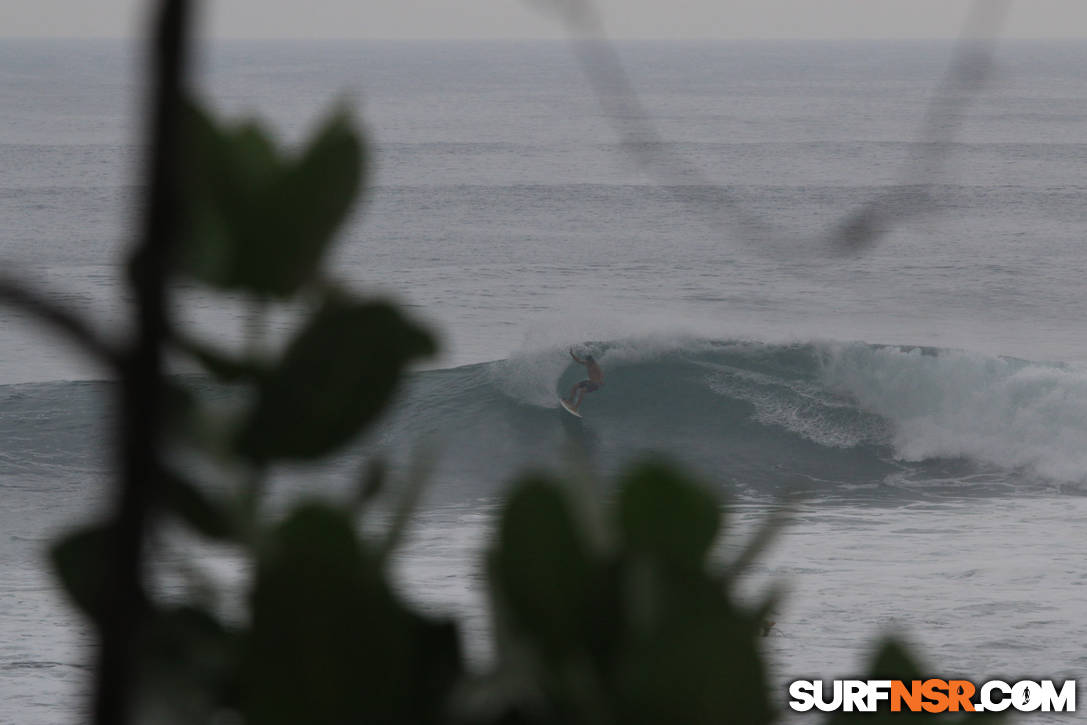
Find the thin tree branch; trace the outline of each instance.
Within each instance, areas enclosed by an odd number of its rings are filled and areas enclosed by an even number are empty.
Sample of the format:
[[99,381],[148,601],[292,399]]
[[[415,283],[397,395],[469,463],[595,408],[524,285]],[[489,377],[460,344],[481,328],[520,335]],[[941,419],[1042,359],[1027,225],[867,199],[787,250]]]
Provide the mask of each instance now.
[[21,309],[50,326],[67,338],[74,342],[97,361],[106,365],[115,371],[119,371],[120,365],[119,355],[102,337],[88,321],[56,304],[43,292],[23,284],[8,276],[0,275],[0,302]]
[[133,256],[131,272],[137,305],[136,336],[123,361],[121,390],[121,481],[114,522],[114,552],[106,577],[110,601],[102,627],[94,712],[97,725],[126,725],[132,718],[136,655],[147,624],[147,606],[142,572],[146,535],[161,484],[160,438],[163,425],[163,345],[169,328],[166,295],[168,269],[180,216],[177,183],[178,143],[182,86],[188,51],[187,43],[190,3],[185,0],[162,0],[157,14],[151,54],[153,59],[153,104],[150,112],[148,174],[150,183],[141,240]]
[[699,167],[671,149],[652,121],[634,86],[618,53],[605,36],[603,22],[591,0],[529,0],[530,4],[539,5],[556,12],[571,34],[574,52],[607,120],[620,140],[623,148],[641,169],[661,183],[662,189],[697,212],[704,213],[707,207],[713,208],[715,216],[724,215],[743,239],[765,239],[774,231],[764,218],[749,212],[735,195],[703,174]]
[[961,124],[961,118],[967,106],[985,82],[991,68],[995,38],[1009,7],[1010,0],[975,0],[963,25],[953,58],[927,109],[920,134],[921,150],[906,164],[901,185],[876,196],[842,219],[829,233],[825,241],[831,248],[848,253],[861,251],[873,245],[895,223],[923,212],[932,205],[932,188],[947,162],[951,141]]
[[[606,116],[628,152],[645,171],[655,177],[668,192],[703,215],[711,216],[733,230],[739,240],[751,243],[786,239],[786,235],[772,220],[750,212],[741,200],[721,185],[710,181],[697,166],[671,150],[656,128],[642,104],[615,49],[606,40],[601,19],[592,0],[526,0],[556,13],[573,37],[579,62]],[[933,182],[946,160],[947,147],[959,125],[959,116],[980,87],[990,65],[993,41],[1007,12],[1010,0],[974,0],[961,31],[955,56],[926,113],[919,135],[923,145],[921,152],[906,162],[901,184],[866,201],[854,212],[846,214],[826,231],[806,240],[836,252],[857,253],[870,248],[893,224],[930,208]]]

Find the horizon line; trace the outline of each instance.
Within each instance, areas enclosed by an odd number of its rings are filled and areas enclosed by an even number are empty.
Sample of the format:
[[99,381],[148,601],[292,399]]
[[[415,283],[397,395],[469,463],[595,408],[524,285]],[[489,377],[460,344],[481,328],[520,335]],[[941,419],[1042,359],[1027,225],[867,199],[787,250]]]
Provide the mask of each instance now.
[[[335,36],[213,35],[196,37],[196,42],[268,41],[273,42],[414,42],[565,42],[581,39],[571,35],[526,36],[462,36],[450,37],[428,36]],[[748,42],[852,42],[857,41],[890,42],[964,41],[963,37],[952,35],[915,36],[857,36],[702,36],[686,37],[664,36],[600,36],[593,39],[619,43],[628,42],[696,42],[700,43],[719,42],[725,43]],[[132,35],[0,35],[0,41],[84,40],[89,41],[144,41],[146,36]],[[992,38],[997,41],[1013,41],[1087,42],[1087,36],[1025,35],[999,35]]]

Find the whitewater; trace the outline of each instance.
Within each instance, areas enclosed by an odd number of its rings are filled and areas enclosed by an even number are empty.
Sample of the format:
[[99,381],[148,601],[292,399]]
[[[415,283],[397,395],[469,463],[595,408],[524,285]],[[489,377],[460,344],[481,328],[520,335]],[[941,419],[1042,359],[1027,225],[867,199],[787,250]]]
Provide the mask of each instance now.
[[508,359],[420,373],[414,377],[393,414],[381,428],[381,441],[388,445],[432,436],[443,443],[439,478],[454,482],[499,481],[527,465],[547,466],[565,446],[588,458],[600,471],[612,475],[633,458],[649,451],[663,452],[748,495],[767,499],[819,480],[819,496],[828,496],[863,485],[876,489],[907,481],[954,491],[955,487],[1006,486],[1021,490],[1080,489],[1087,481],[1087,453],[1081,443],[1087,433],[1087,367],[998,358],[956,350],[830,342],[771,344],[756,341],[666,340],[659,338],[580,343],[607,371],[606,387],[583,400],[584,421],[574,422],[558,411],[557,403],[585,373],[560,347],[525,351]]
[[[289,142],[300,140],[323,104],[348,93],[373,145],[373,187],[344,232],[327,272],[364,293],[393,297],[441,339],[441,354],[412,372],[381,423],[327,465],[275,471],[271,507],[308,495],[343,496],[367,459],[386,459],[395,480],[408,479],[425,459],[430,485],[394,573],[399,587],[422,608],[457,615],[474,659],[490,656],[481,560],[502,493],[525,470],[560,473],[604,496],[629,461],[652,456],[679,461],[729,502],[732,535],[720,544],[724,556],[771,512],[789,508],[783,536],[742,584],[750,595],[781,585],[786,593],[766,646],[777,680],[858,675],[873,638],[892,631],[914,642],[932,677],[1082,680],[1087,670],[1087,582],[1080,543],[1087,510],[1087,298],[1083,294],[1087,224],[1087,43],[1006,43],[998,52],[991,81],[963,112],[939,179],[903,177],[924,142],[917,131],[952,50],[947,43],[629,43],[618,48],[670,153],[700,171],[696,178],[660,180],[633,162],[563,43],[228,43],[205,46],[199,76],[201,92],[225,114],[259,114]],[[128,322],[121,260],[138,201],[137,64],[123,42],[4,41],[0,53],[0,263],[53,291],[59,301],[118,333]],[[96,369],[18,312],[1,309],[0,325],[0,722],[67,723],[81,704],[93,642],[44,569],[44,549],[60,532],[97,514],[109,499],[114,387]],[[877,247],[860,256],[832,255],[809,242],[874,193],[932,182],[930,212],[891,226]],[[245,306],[185,283],[173,290],[181,323],[223,346],[248,346]],[[599,359],[607,384],[585,398],[579,422],[557,405],[584,373],[567,355],[570,347]],[[774,226],[775,237],[751,239],[720,207],[710,183]],[[298,317],[276,309],[260,344],[272,347],[288,337]],[[214,555],[203,563],[224,582],[236,581],[245,563]],[[214,385],[176,369],[201,395],[220,395]],[[1060,722],[1037,713],[1018,722]]]

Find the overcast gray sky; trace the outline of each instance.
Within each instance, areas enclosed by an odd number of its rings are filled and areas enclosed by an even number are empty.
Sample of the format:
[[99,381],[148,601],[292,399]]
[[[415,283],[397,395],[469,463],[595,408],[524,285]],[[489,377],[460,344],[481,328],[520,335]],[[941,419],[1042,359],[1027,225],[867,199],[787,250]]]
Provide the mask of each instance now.
[[[608,34],[618,38],[756,38],[811,37],[819,38],[942,37],[954,36],[970,0],[598,0]],[[217,0],[200,3],[204,8],[201,32],[219,37],[362,38],[522,38],[563,36],[561,27],[538,7],[542,0],[480,0]],[[102,37],[131,36],[140,31],[148,3],[144,0],[0,0],[0,37]],[[1013,3],[1003,34],[1014,37],[1087,37],[1087,0],[1019,0]]]

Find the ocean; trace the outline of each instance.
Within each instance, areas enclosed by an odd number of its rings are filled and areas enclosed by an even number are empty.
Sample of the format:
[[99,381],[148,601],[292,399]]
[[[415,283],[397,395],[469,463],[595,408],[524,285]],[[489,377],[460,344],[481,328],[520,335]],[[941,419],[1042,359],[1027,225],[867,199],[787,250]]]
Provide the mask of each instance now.
[[[363,292],[392,296],[439,335],[442,352],[412,374],[389,414],[349,451],[318,471],[276,473],[275,500],[343,493],[364,458],[383,455],[401,476],[422,456],[430,461],[429,488],[395,572],[398,585],[420,608],[457,615],[468,651],[482,665],[490,652],[481,559],[504,489],[524,469],[566,472],[607,494],[607,480],[633,460],[660,454],[685,464],[730,502],[734,530],[721,546],[724,554],[785,501],[791,510],[783,536],[743,583],[749,595],[783,584],[787,592],[765,645],[784,704],[788,679],[856,675],[879,634],[896,632],[912,643],[933,676],[1074,679],[1087,674],[1087,587],[1081,530],[1087,521],[1087,251],[1087,43],[1002,42],[987,82],[929,138],[921,130],[937,96],[955,46],[942,42],[629,42],[615,46],[674,174],[639,165],[621,136],[646,119],[610,117],[584,75],[570,46],[560,42],[230,42],[203,45],[197,75],[202,95],[223,115],[256,115],[292,145],[337,101],[355,108],[373,149],[372,187],[340,238],[328,272]],[[141,58],[127,41],[0,41],[0,263],[118,334],[127,326],[128,294],[119,269],[140,207]],[[93,641],[44,568],[44,549],[61,531],[103,510],[111,466],[111,382],[17,310],[0,311],[0,722],[33,725],[75,721],[87,687]],[[881,193],[918,188],[932,193],[927,211],[894,222],[871,250],[845,255],[821,243],[845,214]],[[184,283],[175,290],[180,319],[223,344],[246,344],[243,306]],[[583,372],[567,357],[569,347],[597,356],[607,385],[586,397],[578,423],[557,406]],[[285,312],[271,317],[272,340],[286,337],[295,318]],[[214,558],[209,565],[229,582],[242,564]],[[1017,722],[1065,722],[1068,716],[1034,713]],[[917,159],[936,152],[941,164],[921,174]],[[754,236],[735,208],[771,230]]]

